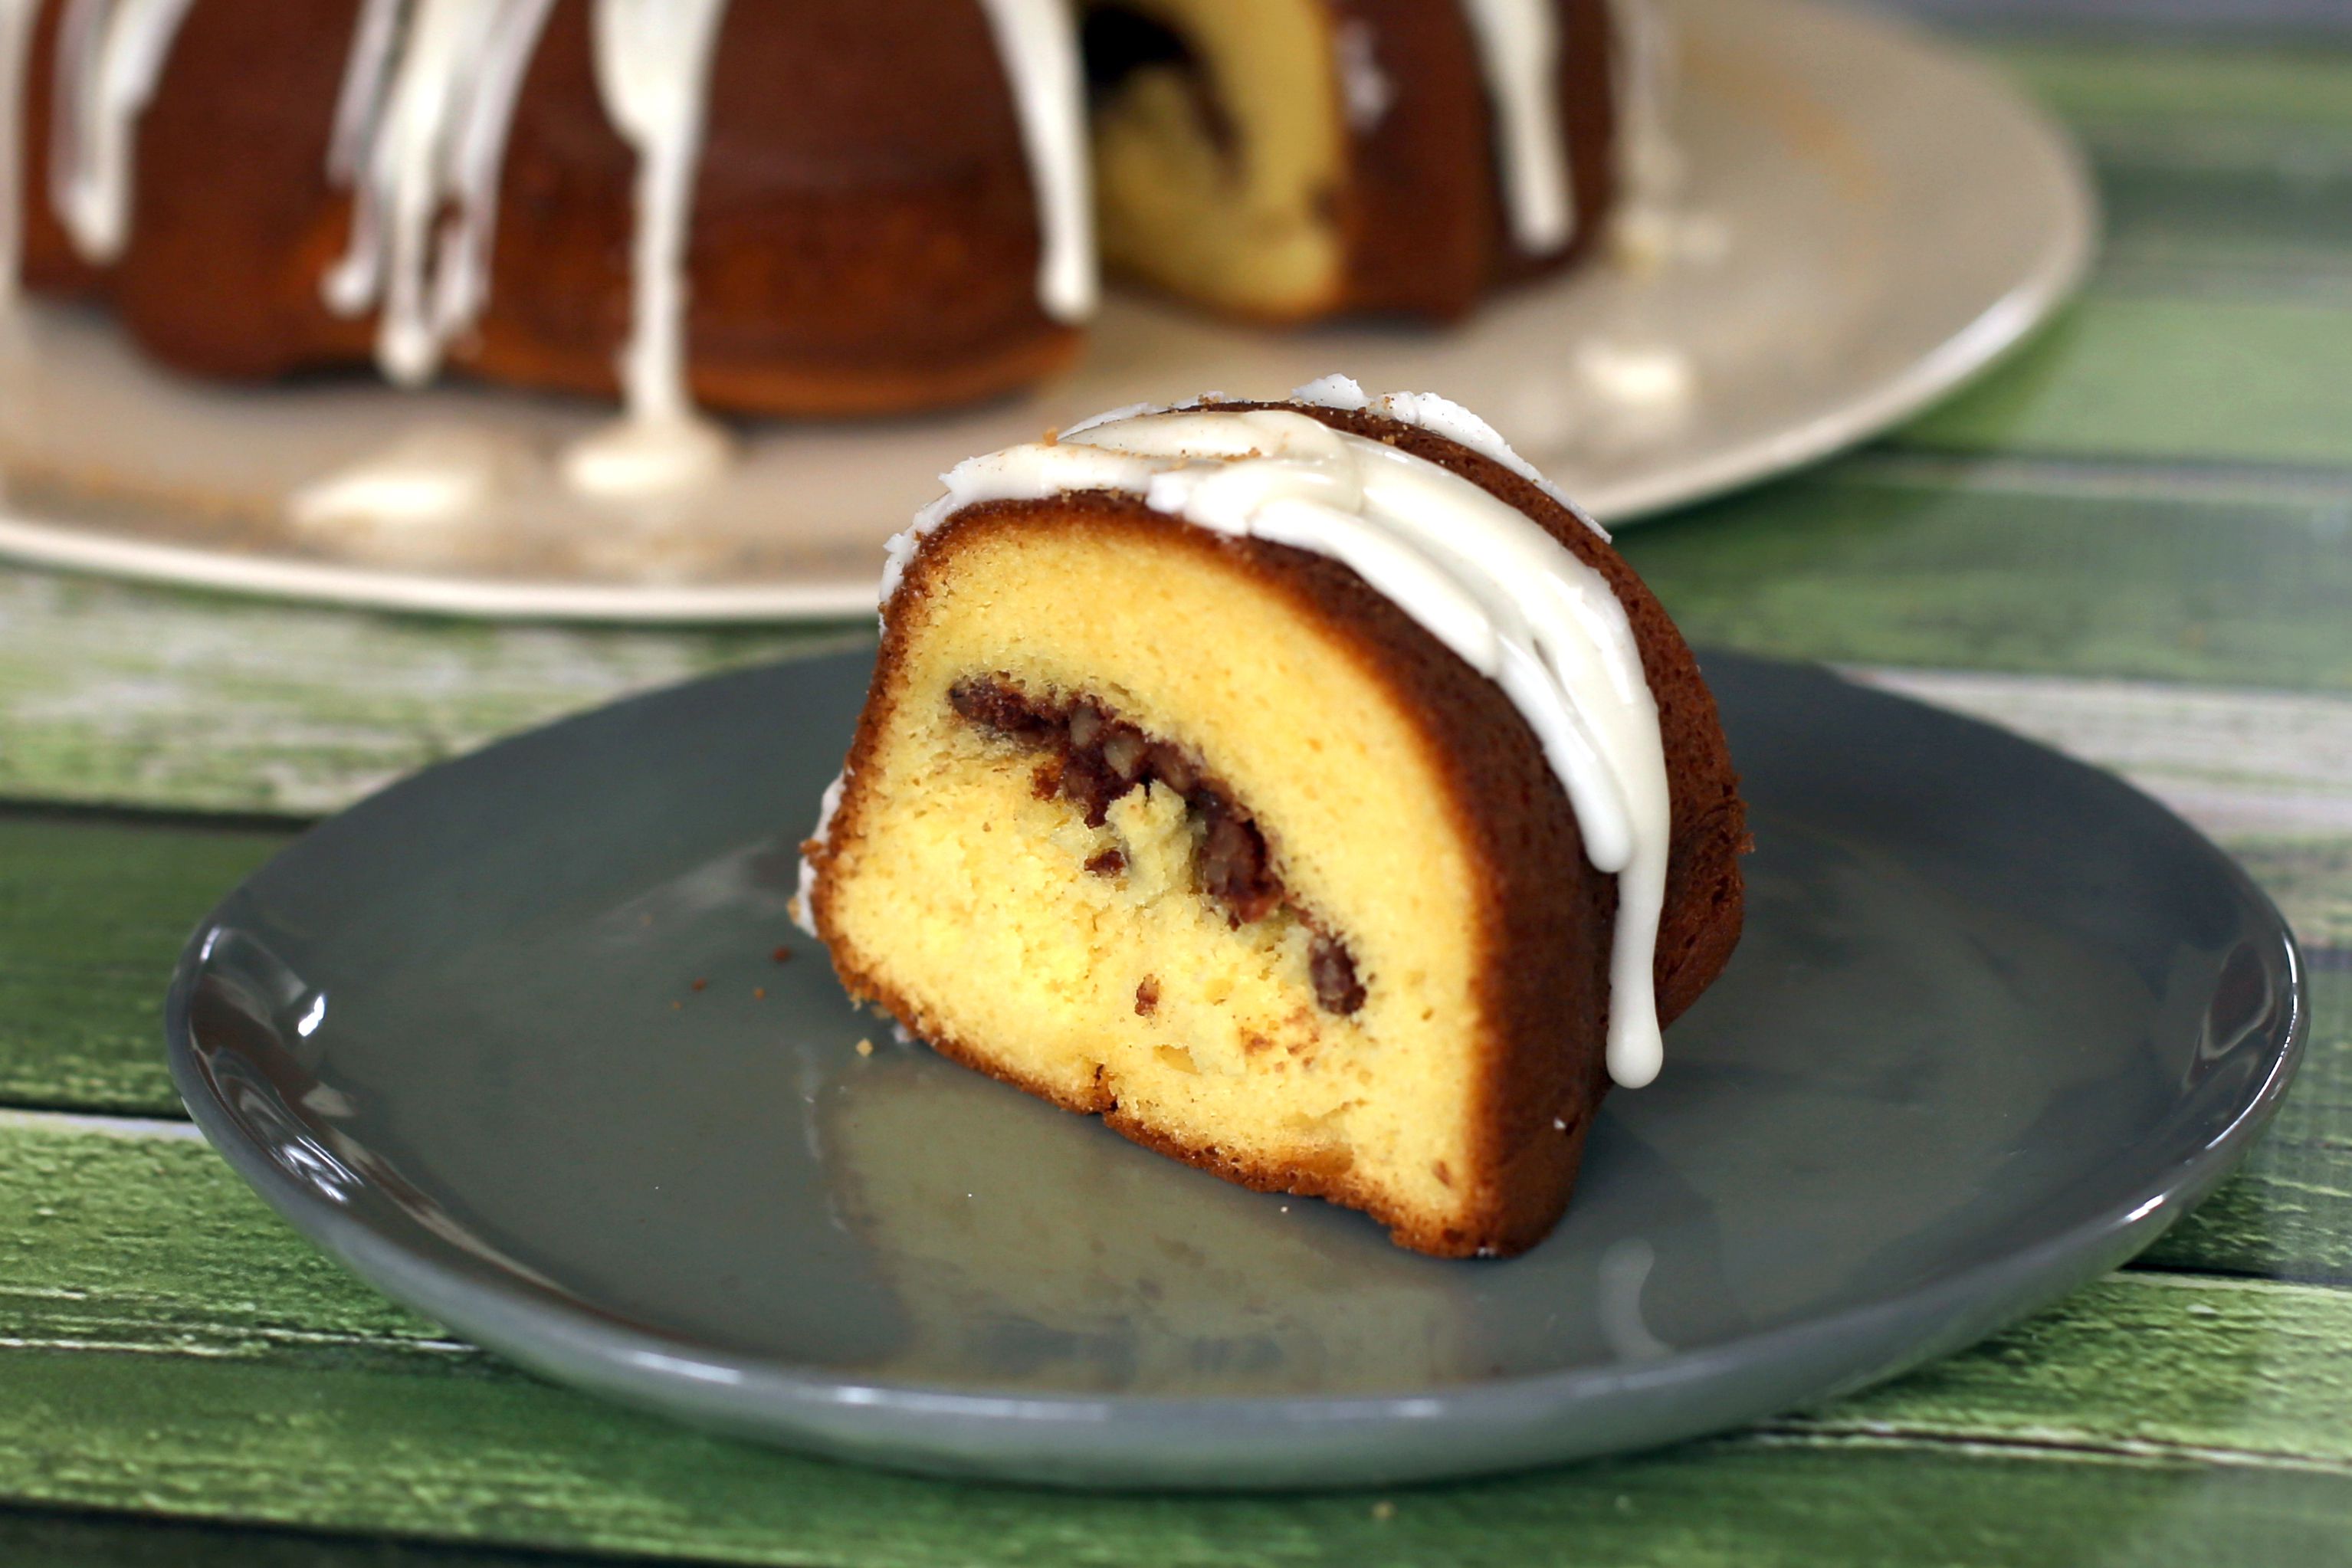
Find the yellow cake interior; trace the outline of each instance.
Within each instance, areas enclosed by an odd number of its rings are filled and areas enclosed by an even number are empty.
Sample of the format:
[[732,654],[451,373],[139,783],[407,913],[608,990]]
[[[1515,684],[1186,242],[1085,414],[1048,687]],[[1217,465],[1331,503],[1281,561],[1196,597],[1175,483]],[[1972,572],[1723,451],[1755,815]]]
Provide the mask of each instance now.
[[[1192,530],[1129,521],[1106,529],[1068,521],[1081,497],[1052,513],[962,524],[924,563],[892,612],[903,650],[875,752],[860,765],[817,899],[827,939],[844,973],[896,1000],[914,1031],[1069,1105],[1117,1104],[1116,1120],[1188,1151],[1213,1151],[1247,1173],[1305,1172],[1391,1215],[1452,1215],[1468,1202],[1483,1025],[1474,986],[1483,932],[1476,864],[1454,828],[1456,808],[1416,723],[1339,634]],[[1038,753],[971,721],[950,702],[950,689],[978,674],[1041,699],[1076,693],[1197,758],[1254,816],[1290,905],[1244,925],[1201,889],[1202,827],[1181,795],[1158,783],[1129,790],[1095,827],[1068,798],[1039,798]],[[1360,1005],[1338,1014],[1319,996],[1308,967],[1312,934],[1294,908],[1346,945],[1362,990]],[[1112,849],[1123,863],[1112,875],[1087,870]]]
[[1168,291],[1235,313],[1277,319],[1310,316],[1334,305],[1345,258],[1333,205],[1344,175],[1346,150],[1330,8],[1321,0],[1118,0],[1087,6],[1088,65],[1097,89],[1092,121],[1100,244],[1106,264]]

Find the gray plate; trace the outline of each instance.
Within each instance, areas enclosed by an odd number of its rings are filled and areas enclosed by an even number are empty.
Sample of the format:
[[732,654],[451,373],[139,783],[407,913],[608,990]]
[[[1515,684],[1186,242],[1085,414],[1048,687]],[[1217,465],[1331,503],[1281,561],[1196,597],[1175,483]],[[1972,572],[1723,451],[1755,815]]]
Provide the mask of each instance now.
[[1968,1343],[2130,1256],[2213,1187],[2273,1110],[2297,1058],[2305,1011],[2292,937],[2233,864],[2145,796],[2021,740],[1811,670],[1715,655],[1707,660],[1755,813],[1748,935],[1726,976],[1672,1033],[1661,1082],[1607,1102],[1570,1217],[1542,1247],[1511,1263],[1442,1263],[1402,1253],[1359,1215],[1230,1187],[927,1055],[853,1010],[784,915],[798,836],[843,751],[871,661],[861,653],[709,679],[558,725],[420,775],[310,833],[226,900],[193,938],[168,1001],[172,1070],[194,1117],[231,1163],[298,1227],[392,1296],[551,1376],[709,1426],[840,1456],[925,1469],[1081,1485],[1252,1487],[1390,1481],[1531,1465],[1679,1439],[1853,1388]]

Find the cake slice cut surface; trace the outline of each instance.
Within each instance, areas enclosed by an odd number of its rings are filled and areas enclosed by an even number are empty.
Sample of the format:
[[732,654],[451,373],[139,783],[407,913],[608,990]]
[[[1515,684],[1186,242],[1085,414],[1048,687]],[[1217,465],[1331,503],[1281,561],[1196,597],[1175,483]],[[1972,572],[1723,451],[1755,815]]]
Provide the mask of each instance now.
[[1741,816],[1711,705],[1681,640],[1606,544],[1469,415],[1433,399],[1369,401],[1338,382],[1286,407],[1214,405],[1117,419],[969,463],[895,551],[880,664],[833,810],[806,847],[803,906],[846,984],[943,1052],[1229,1178],[1365,1207],[1407,1246],[1443,1255],[1517,1251],[1540,1238],[1561,1212],[1612,1054],[1623,1082],[1654,1073],[1657,1028],[1718,970],[1737,935]]

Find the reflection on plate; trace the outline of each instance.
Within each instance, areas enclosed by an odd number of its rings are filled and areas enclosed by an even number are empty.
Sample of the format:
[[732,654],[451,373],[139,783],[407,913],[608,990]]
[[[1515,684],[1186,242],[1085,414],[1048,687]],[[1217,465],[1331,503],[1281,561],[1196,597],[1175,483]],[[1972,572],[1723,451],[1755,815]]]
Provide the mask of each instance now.
[[1076,1484],[1242,1486],[1371,1482],[1522,1466],[1673,1441],[1855,1387],[1966,1343],[2123,1259],[2211,1189],[2260,1129],[2293,1069],[2303,1007],[2292,940],[2228,859],[2126,785],[2000,732],[1798,668],[1707,658],[1754,814],[1748,933],[1727,974],[1673,1030],[1664,1077],[1605,1102],[1568,1218],[1544,1245],[1509,1262],[1442,1262],[1401,1251],[1361,1215],[1230,1186],[907,1045],[845,1003],[822,957],[787,926],[796,837],[834,772],[863,695],[870,657],[851,655],[713,679],[572,721],[415,777],[305,837],[213,913],[183,962],[168,1010],[174,1079],[205,1134],[291,1222],[393,1296],[551,1375],[708,1425],[813,1449],[916,1468]]
[[[410,395],[352,380],[255,393],[197,385],[146,366],[103,318],[50,307],[29,313],[32,351],[0,389],[0,552],[53,564],[266,593],[455,613],[649,620],[718,620],[854,613],[870,606],[883,541],[935,493],[935,476],[956,461],[1108,408],[1207,392],[1266,398],[1337,369],[1377,390],[1433,389],[1478,410],[1605,521],[1622,521],[1806,462],[1899,420],[1983,366],[2045,316],[2082,275],[2094,227],[2089,189],[2063,136],[1985,69],[1882,21],[1792,0],[1680,0],[1684,207],[1601,265],[1497,299],[1465,326],[1446,332],[1359,323],[1285,333],[1238,328],[1131,298],[1110,301],[1078,371],[1025,397],[926,420],[747,427],[744,462],[714,488],[658,502],[588,501],[557,481],[554,455],[602,418],[594,407],[457,386]],[[462,521],[354,522],[320,483],[362,463],[417,465],[463,490]]]

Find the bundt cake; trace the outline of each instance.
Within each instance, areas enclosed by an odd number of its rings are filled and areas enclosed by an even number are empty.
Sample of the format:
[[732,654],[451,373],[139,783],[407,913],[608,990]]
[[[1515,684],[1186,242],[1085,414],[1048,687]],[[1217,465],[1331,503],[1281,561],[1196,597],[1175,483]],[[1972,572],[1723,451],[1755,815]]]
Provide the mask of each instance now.
[[1296,321],[1348,310],[1459,316],[1493,283],[1567,260],[1597,236],[1633,144],[1615,128],[1645,125],[1643,0],[0,0],[0,205],[15,232],[0,250],[0,313],[18,271],[38,291],[106,298],[154,358],[198,374],[258,378],[373,360],[404,384],[447,365],[513,384],[625,396],[640,424],[687,431],[693,406],[781,415],[868,414],[965,402],[1029,384],[1071,360],[1096,296],[1097,241],[1117,268],[1180,296],[1244,316]]
[[1448,1256],[1521,1251],[1556,1223],[1607,1083],[1642,1085],[1659,1069],[1661,1032],[1719,973],[1739,932],[1744,815],[1713,703],[1687,647],[1604,536],[1467,411],[1423,395],[1372,398],[1334,377],[1278,405],[1214,403],[1118,414],[958,466],[944,495],[892,544],[877,668],[844,771],[803,852],[799,915],[827,945],[843,984],[941,1052],[1233,1180],[1365,1208],[1411,1248]]
[[624,391],[642,418],[674,417],[687,404],[783,414],[866,413],[967,400],[1026,384],[1069,360],[1094,295],[1077,58],[1055,0],[48,0],[34,5],[20,102],[26,279],[36,289],[103,294],[157,359],[204,374],[254,378],[375,358],[395,380],[415,381],[445,361],[499,382],[599,394]]

